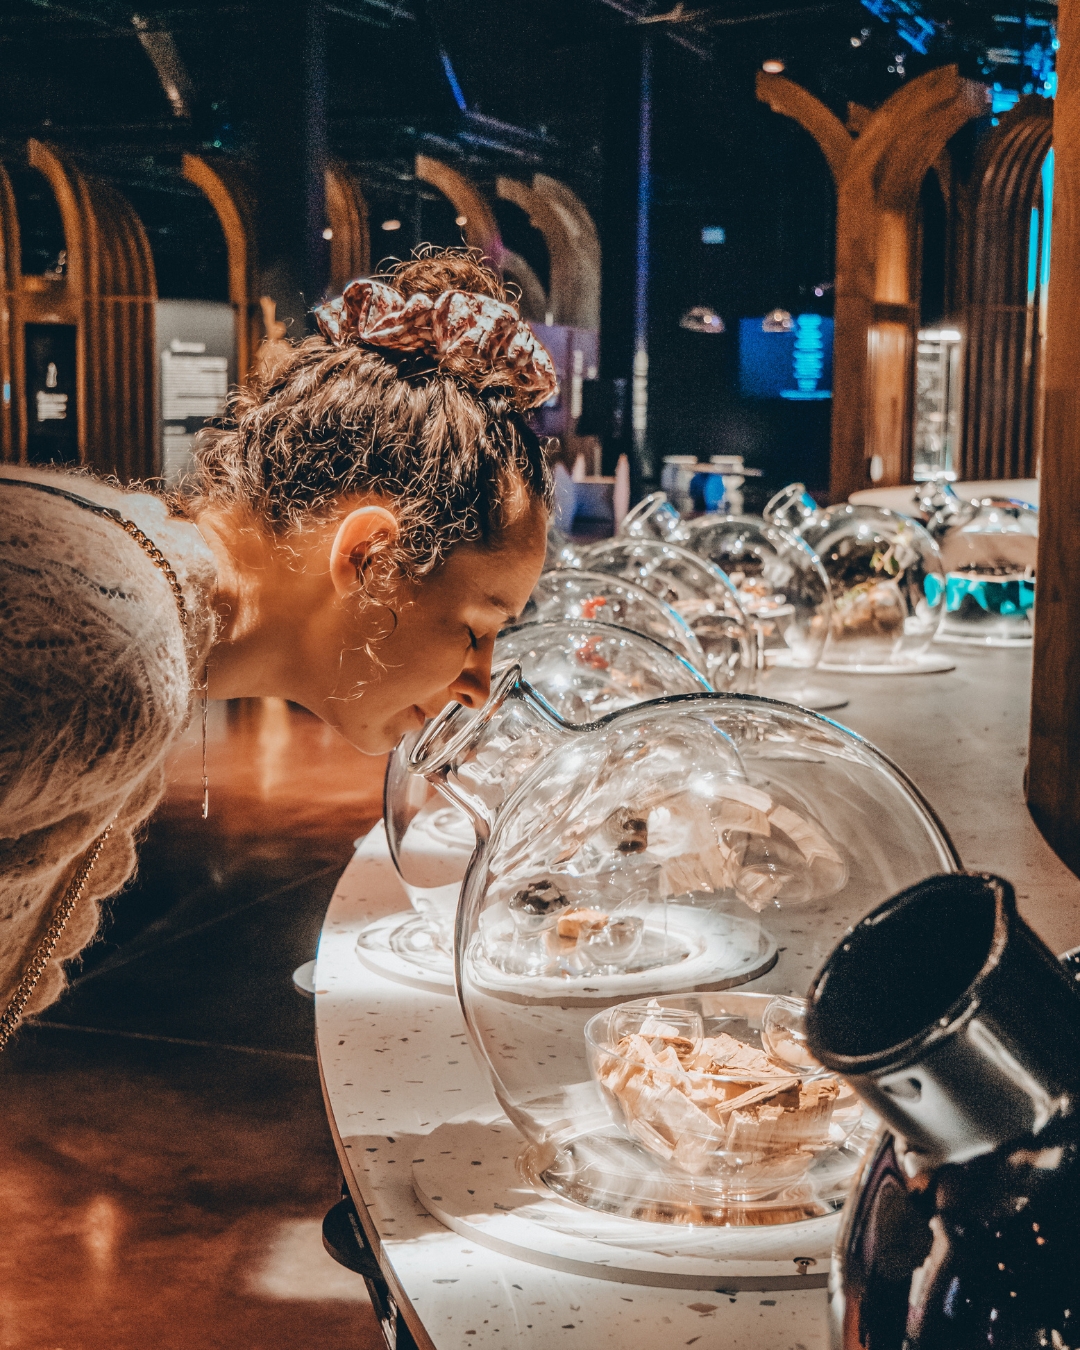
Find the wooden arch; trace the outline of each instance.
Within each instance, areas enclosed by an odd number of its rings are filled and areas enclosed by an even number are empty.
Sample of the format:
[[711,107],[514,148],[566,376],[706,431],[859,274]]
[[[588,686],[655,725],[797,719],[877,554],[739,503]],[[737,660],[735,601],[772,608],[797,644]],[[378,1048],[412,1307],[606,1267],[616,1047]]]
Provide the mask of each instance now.
[[75,329],[75,407],[78,461],[126,480],[151,476],[157,471],[153,392],[155,276],[148,240],[141,222],[122,195],[109,185],[85,174],[67,154],[34,138],[27,143],[28,163],[45,177],[56,200],[64,229],[67,265],[60,278],[24,276],[21,271],[19,228],[14,197],[7,174],[0,172],[0,260],[6,315],[0,334],[0,356],[6,392],[0,430],[4,459],[26,462],[29,436],[25,358],[26,324],[71,324]]
[[919,192],[927,172],[939,161],[948,141],[966,122],[988,110],[987,87],[960,78],[956,66],[946,66],[910,81],[873,112],[858,119],[861,128],[855,141],[836,116],[810,94],[781,76],[758,75],[757,96],[775,110],[798,121],[819,143],[837,181],[837,202],[833,428],[830,492],[836,501],[873,484],[885,485],[903,482],[909,468],[913,393],[913,361],[918,312],[916,280],[919,266],[916,245]]
[[550,279],[548,303],[554,324],[597,331],[599,326],[600,254],[595,224],[584,206],[570,190],[556,180],[537,174],[531,187],[517,180],[501,177],[497,181],[497,195],[514,203],[527,213],[531,223],[544,237],[550,260]]
[[253,193],[247,177],[239,166],[223,161],[210,162],[200,156],[187,153],[183,158],[183,175],[200,189],[210,202],[220,221],[226,242],[230,301],[234,313],[237,380],[245,383],[252,371],[258,347],[267,334],[264,328],[258,260],[256,219]]
[[961,479],[1026,478],[1034,476],[1041,444],[1043,341],[1039,279],[1029,291],[1029,253],[1033,207],[1041,203],[1041,170],[1052,141],[1053,111],[1050,101],[1031,95],[1006,114],[980,146],[970,180],[962,196],[961,274],[958,288],[966,326],[963,438],[958,472]]
[[494,214],[480,192],[464,175],[445,163],[425,155],[417,155],[415,165],[416,177],[434,187],[446,197],[461,215],[465,217],[464,234],[469,247],[479,249],[487,261],[501,272],[506,251]]
[[465,219],[464,234],[468,247],[479,249],[485,260],[508,281],[516,285],[520,295],[520,306],[523,317],[534,322],[544,323],[549,306],[547,293],[535,272],[524,258],[507,248],[503,242],[497,221],[488,203],[476,186],[457,170],[441,161],[419,154],[416,158],[416,177],[438,190]]
[[8,174],[0,163],[0,378],[3,388],[0,404],[0,462],[18,462],[25,457],[25,376],[23,344],[21,340],[20,312],[21,304],[20,232],[14,195]]
[[542,324],[546,322],[549,312],[549,300],[547,292],[531,265],[520,254],[504,248],[502,260],[503,279],[518,291],[517,304],[521,317],[530,322]]
[[350,167],[339,161],[332,161],[326,169],[326,217],[331,232],[330,247],[330,292],[339,295],[350,280],[369,274],[371,266],[371,251],[368,209],[359,181]]

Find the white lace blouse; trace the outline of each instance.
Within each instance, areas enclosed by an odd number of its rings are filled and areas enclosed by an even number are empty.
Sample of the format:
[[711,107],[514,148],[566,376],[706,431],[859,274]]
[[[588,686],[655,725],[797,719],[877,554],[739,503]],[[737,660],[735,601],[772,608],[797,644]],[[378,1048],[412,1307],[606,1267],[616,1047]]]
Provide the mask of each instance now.
[[[26,1012],[39,1011],[57,998],[65,985],[62,963],[79,953],[96,932],[101,901],[121,888],[135,870],[134,835],[163,796],[165,757],[186,727],[214,634],[210,602],[215,576],[214,557],[193,524],[170,517],[163,501],[145,492],[128,492],[86,476],[0,465],[0,1008],[6,1006],[61,895],[94,840],[115,819],[114,827]],[[115,522],[61,497],[18,484],[42,482],[116,509],[152,539],[177,574],[190,617],[185,629],[167,579],[137,543]]]

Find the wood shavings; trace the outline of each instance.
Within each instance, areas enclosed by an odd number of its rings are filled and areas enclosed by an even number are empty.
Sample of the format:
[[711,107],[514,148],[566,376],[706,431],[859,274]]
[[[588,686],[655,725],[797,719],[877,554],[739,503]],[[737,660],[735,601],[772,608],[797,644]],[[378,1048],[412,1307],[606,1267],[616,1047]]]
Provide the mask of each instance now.
[[840,1093],[838,1081],[830,1077],[804,1082],[799,1076],[773,1063],[761,1050],[726,1033],[690,1038],[657,1016],[643,1019],[640,1030],[621,1037],[612,1054],[601,1057],[596,1066],[598,1079],[618,1103],[630,1132],[644,1147],[692,1175],[738,1176],[745,1183],[752,1174],[760,1185],[775,1177],[778,1185],[802,1173],[815,1152],[828,1146],[833,1107]]

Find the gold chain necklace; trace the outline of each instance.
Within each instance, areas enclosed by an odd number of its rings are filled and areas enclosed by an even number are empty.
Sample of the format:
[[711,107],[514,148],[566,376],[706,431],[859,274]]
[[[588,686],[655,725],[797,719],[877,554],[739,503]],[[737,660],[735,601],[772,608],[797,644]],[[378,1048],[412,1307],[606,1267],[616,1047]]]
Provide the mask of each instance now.
[[[82,896],[91,873],[115,824],[115,818],[93,842],[55,911],[13,995],[0,1017],[0,1053],[7,1046],[73,912]],[[116,523],[134,540],[166,578],[175,599],[182,628],[189,624],[189,615],[181,587],[174,570],[156,545],[134,522],[127,519],[118,511],[50,484],[20,479],[0,478],[7,485],[41,491],[70,501]],[[204,690],[204,729],[205,725],[205,694]]]

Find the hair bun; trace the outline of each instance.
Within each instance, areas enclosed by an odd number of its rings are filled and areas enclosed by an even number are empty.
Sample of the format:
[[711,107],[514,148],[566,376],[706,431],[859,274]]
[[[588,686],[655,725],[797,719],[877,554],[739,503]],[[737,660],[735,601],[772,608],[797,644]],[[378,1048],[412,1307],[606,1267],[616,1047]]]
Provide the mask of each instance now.
[[510,303],[479,292],[449,289],[433,297],[420,290],[406,298],[399,290],[376,277],[351,281],[341,297],[315,308],[314,314],[321,333],[334,345],[361,344],[396,352],[425,352],[441,367],[477,388],[507,387],[514,406],[521,411],[544,404],[559,388],[552,357]]

